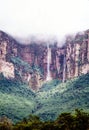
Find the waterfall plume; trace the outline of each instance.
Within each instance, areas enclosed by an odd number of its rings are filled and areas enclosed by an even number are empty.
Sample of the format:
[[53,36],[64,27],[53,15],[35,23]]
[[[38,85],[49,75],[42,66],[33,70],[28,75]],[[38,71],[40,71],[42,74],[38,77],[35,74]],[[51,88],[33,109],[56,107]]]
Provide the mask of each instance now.
[[49,46],[49,44],[47,44],[47,52],[48,50],[47,57],[47,75],[46,79],[47,81],[51,80],[50,68],[51,56],[51,50]]
[[63,68],[63,77],[62,81],[64,84],[65,80],[65,74],[66,64],[66,60],[65,55],[64,55]]

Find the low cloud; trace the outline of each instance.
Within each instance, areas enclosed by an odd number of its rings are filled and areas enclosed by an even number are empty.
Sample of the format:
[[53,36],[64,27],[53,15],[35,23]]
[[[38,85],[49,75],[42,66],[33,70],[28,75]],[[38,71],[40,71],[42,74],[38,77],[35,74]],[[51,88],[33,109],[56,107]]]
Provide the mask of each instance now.
[[0,29],[12,35],[18,39],[20,41],[26,42],[26,43],[31,41],[29,40],[35,40],[35,39],[39,41],[39,39],[47,40],[50,39],[52,43],[54,41],[55,41],[56,38],[59,44],[58,45],[64,44],[65,40],[65,38],[62,38],[69,33],[75,33],[79,31],[83,31],[87,29],[89,29],[89,1],[87,0],[60,0],[62,1],[56,0],[13,0],[0,0]]

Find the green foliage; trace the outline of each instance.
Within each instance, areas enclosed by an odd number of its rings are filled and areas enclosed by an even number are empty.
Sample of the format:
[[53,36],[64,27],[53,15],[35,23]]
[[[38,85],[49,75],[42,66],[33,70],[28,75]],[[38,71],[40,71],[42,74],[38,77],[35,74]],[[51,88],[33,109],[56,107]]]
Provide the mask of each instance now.
[[9,119],[5,117],[0,120],[0,129],[3,130],[88,130],[89,128],[89,114],[85,112],[78,109],[76,109],[74,114],[70,113],[61,113],[56,120],[52,121],[41,121],[39,117],[31,115],[27,118],[25,118],[19,122],[14,125],[12,123]]
[[55,87],[62,82],[58,79],[54,79],[54,80],[46,82],[47,83],[44,83],[40,89],[40,93],[42,91],[46,91],[50,90]]
[[76,88],[74,89],[78,88],[82,89],[83,88],[89,87],[89,81],[88,83],[89,79],[89,73],[85,74],[87,75],[83,75],[77,78],[73,83],[73,88]]
[[22,66],[23,70],[23,71],[28,72],[33,72],[32,69],[32,68],[29,64],[18,57],[11,57],[11,62],[17,66],[15,67],[21,68]]
[[27,114],[35,114],[39,116],[42,120],[48,120],[53,121],[58,115],[59,114],[63,112],[73,112],[73,110],[77,108],[81,109],[82,108],[87,111],[89,111],[89,74],[83,75],[79,77],[72,80],[67,81],[66,83],[62,83],[58,80],[54,80],[50,82],[44,84],[42,88],[37,92],[35,93],[31,91],[29,87],[25,84],[21,82],[17,82],[17,80],[8,80],[4,78],[2,74],[0,76],[0,116],[5,115],[12,119],[15,123],[16,122],[27,116],[29,115]]
[[5,79],[0,80],[0,114],[1,116],[4,115],[8,116],[10,118],[15,122],[21,119],[26,116],[33,111],[35,106],[35,102],[34,100],[35,94],[30,90],[26,84],[21,83],[14,80],[8,80],[4,78]]
[[72,115],[70,114],[72,113],[63,113],[57,118],[56,123],[59,124],[60,124],[60,128],[62,129],[66,129],[65,128],[69,130],[70,129],[72,129],[74,119]]
[[[72,80],[70,80],[65,83],[61,83],[56,86],[50,87],[49,83],[47,87],[47,83],[43,89],[42,87],[41,90],[41,91],[38,92],[36,98],[37,103],[37,107],[35,111],[36,111],[35,113],[40,116],[43,120],[52,120],[56,118],[58,114],[66,111],[68,112],[70,111],[74,111],[72,110],[77,108],[81,109],[82,108],[86,110],[87,111],[89,111],[89,74],[86,74]],[[43,90],[42,92],[42,88]]]
[[41,76],[42,74],[43,73],[41,68],[38,66],[33,64],[32,66],[30,65],[26,62],[21,59],[22,58],[16,57],[11,57],[11,62],[16,66],[15,70],[16,69],[15,72],[16,70],[16,75],[17,73],[20,77],[19,73],[16,68],[19,68],[18,69],[18,71],[21,67],[22,69],[22,71],[27,73],[27,72],[31,73],[38,72]]
[[2,116],[4,117],[0,118],[0,130],[12,130],[12,121],[8,118],[6,116]]
[[89,114],[80,110],[76,109],[75,112],[75,126],[76,128],[74,129],[79,130],[87,130],[89,127]]

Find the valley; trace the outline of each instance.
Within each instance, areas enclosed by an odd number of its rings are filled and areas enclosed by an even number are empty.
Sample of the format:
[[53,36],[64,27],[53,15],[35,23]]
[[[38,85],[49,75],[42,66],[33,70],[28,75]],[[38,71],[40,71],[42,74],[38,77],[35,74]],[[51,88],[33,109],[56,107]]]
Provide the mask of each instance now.
[[27,44],[23,44],[18,41],[7,33],[0,31],[0,117],[4,116],[4,115],[11,119],[15,123],[21,120],[25,117],[28,117],[30,114],[39,116],[44,122],[48,120],[52,121],[56,119],[58,115],[64,112],[71,112],[73,113],[75,109],[83,109],[88,112],[89,112],[89,75],[89,29],[83,33],[79,33],[74,36],[67,36],[65,42],[63,46],[59,46],[59,44],[56,40],[52,45],[50,41],[39,41],[35,42],[31,41]]
[[61,81],[57,80],[51,81],[44,84],[44,85],[39,91],[35,92],[29,89],[29,86],[20,82],[14,81],[12,81],[5,79],[0,80],[0,116],[6,115],[8,118],[12,119],[12,121],[16,122],[31,114],[41,116],[39,117],[43,120],[52,120],[56,119],[57,116],[63,112],[73,112],[75,109],[80,108],[78,109],[83,109],[88,112],[89,112],[89,89],[89,82],[88,84],[89,78],[89,74],[88,74],[81,76],[72,80],[70,80],[65,83],[61,83]]

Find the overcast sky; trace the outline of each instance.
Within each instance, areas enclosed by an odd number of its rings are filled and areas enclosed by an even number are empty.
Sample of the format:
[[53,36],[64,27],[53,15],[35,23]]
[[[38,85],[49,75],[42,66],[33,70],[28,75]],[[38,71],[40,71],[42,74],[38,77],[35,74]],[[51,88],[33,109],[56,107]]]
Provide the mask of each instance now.
[[30,34],[51,35],[55,35],[58,37],[62,35],[64,35],[68,33],[86,30],[87,29],[89,29],[89,0],[0,0],[0,30],[6,31],[7,32],[12,35],[21,36],[27,36]]

